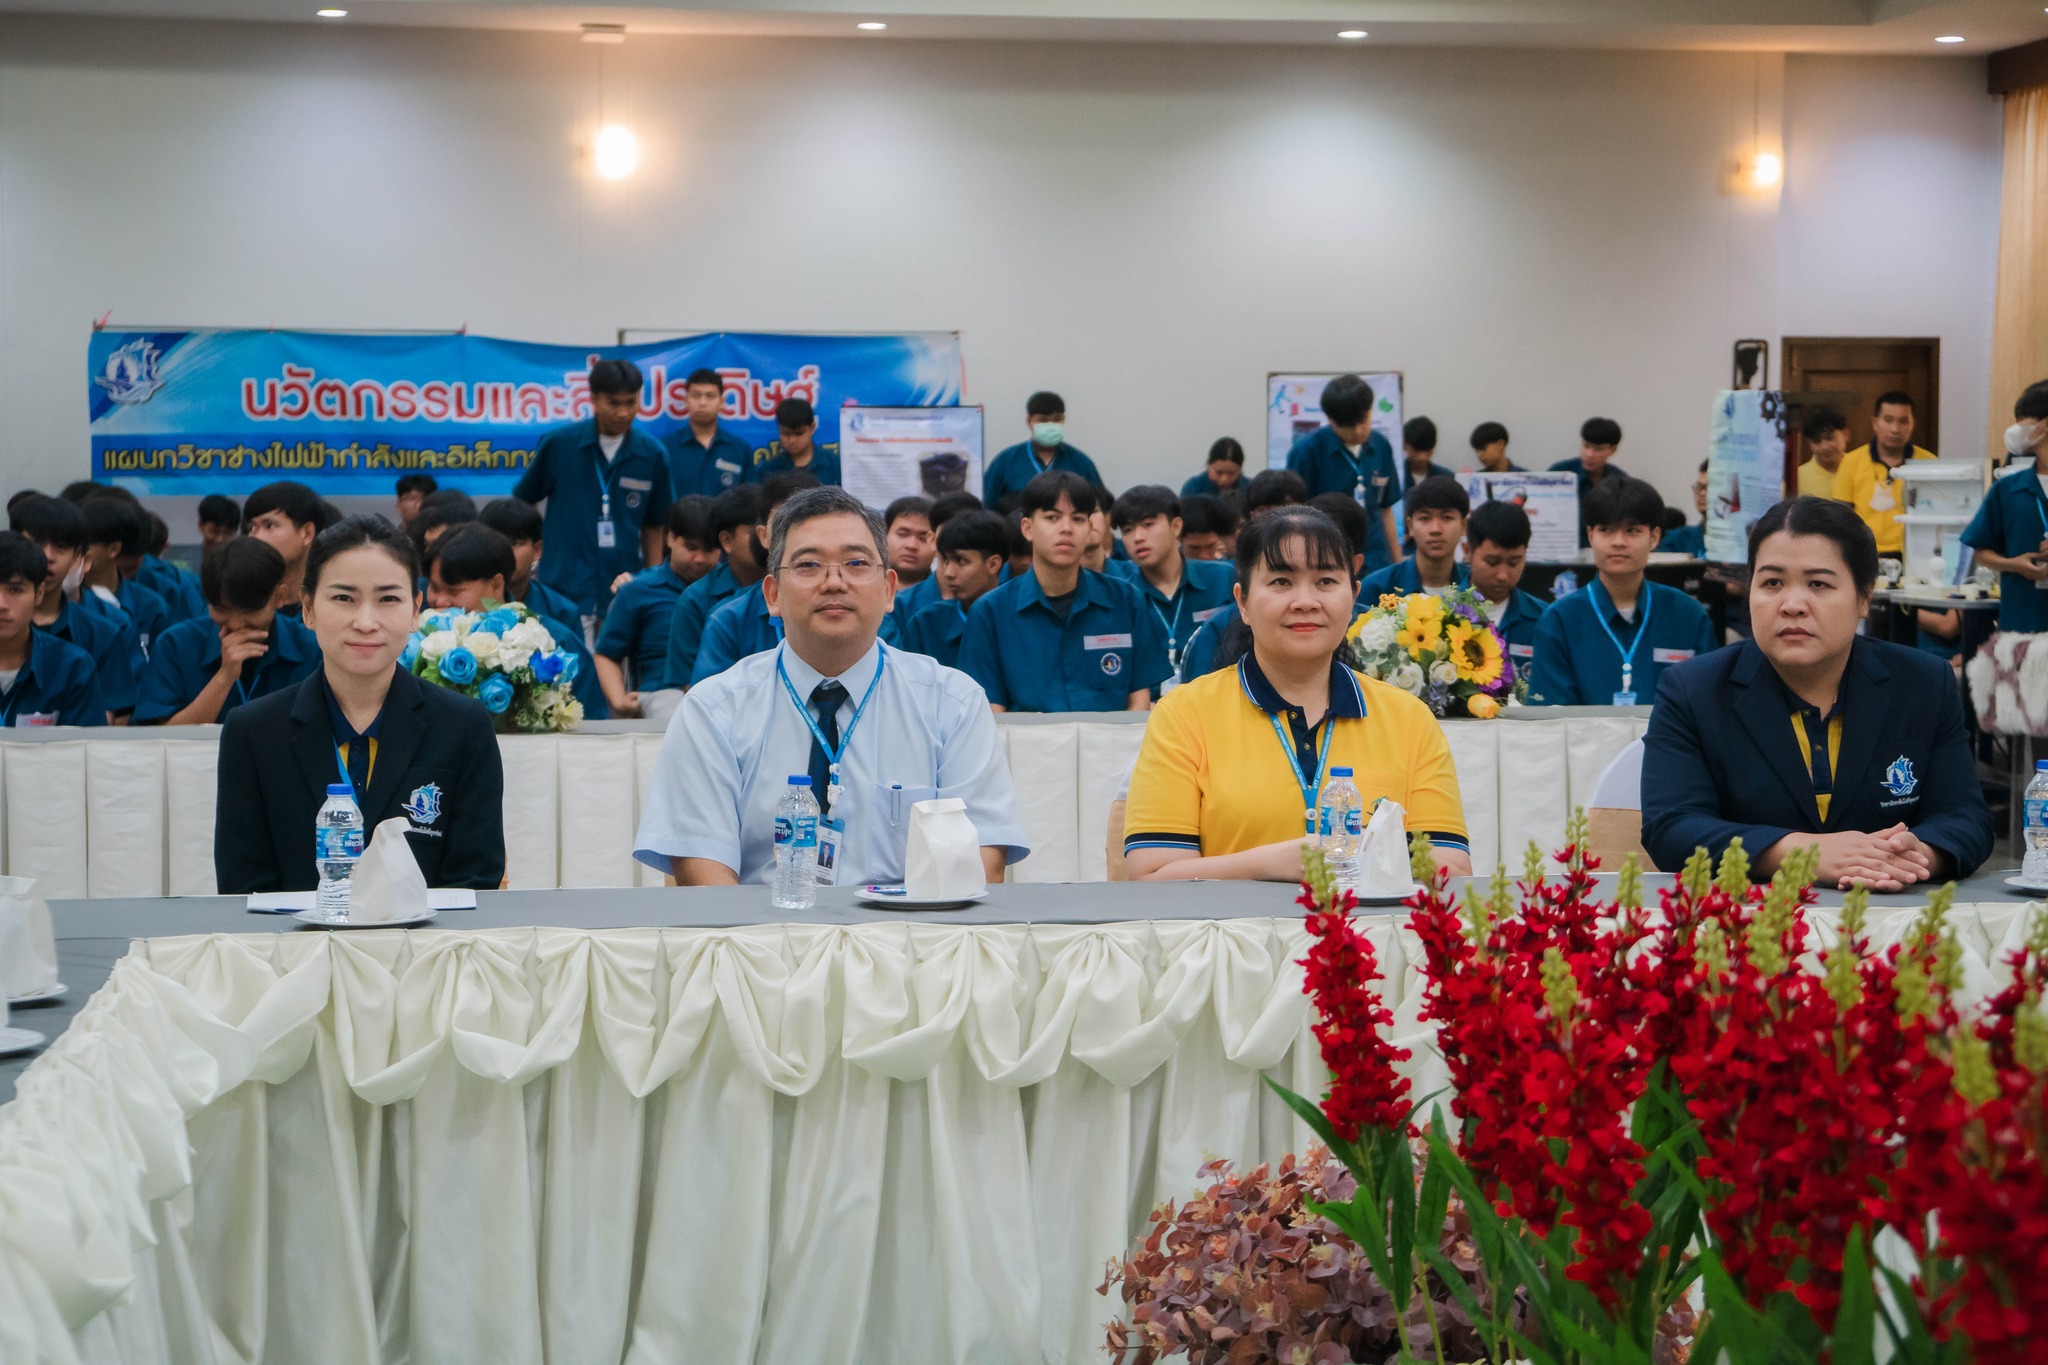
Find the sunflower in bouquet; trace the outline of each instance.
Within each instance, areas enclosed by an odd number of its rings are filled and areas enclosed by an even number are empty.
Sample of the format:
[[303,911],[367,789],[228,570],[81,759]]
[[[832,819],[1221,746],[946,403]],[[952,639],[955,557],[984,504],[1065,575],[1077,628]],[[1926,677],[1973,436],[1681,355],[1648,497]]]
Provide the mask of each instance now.
[[1526,680],[1519,676],[1478,595],[1461,587],[1439,594],[1386,595],[1353,622],[1347,637],[1363,673],[1420,697],[1438,716],[1470,716],[1483,719],[1496,716],[1503,705],[1520,702],[1526,690]]
[[492,713],[496,729],[502,733],[542,733],[571,730],[582,720],[583,709],[571,692],[581,665],[577,655],[557,640],[547,624],[521,603],[491,604],[486,611],[430,610],[421,614],[400,658],[400,665],[423,680],[476,698]]

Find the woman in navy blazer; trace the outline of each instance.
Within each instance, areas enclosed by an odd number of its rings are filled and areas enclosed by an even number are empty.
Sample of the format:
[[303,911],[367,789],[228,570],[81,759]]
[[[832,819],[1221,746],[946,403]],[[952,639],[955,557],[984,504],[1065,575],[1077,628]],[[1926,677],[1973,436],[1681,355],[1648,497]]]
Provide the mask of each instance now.
[[1676,870],[1697,846],[1718,857],[1733,837],[1741,836],[1755,878],[1766,879],[1794,847],[1820,845],[1819,884],[1896,890],[1921,881],[1968,877],[1989,855],[1994,831],[1977,776],[1957,683],[1948,663],[1935,655],[1858,636],[1878,571],[1871,532],[1846,504],[1804,496],[1778,504],[1757,521],[1750,536],[1752,639],[1665,670],[1644,741],[1642,792],[1643,844],[1660,869]]
[[418,557],[409,539],[379,516],[350,517],[320,533],[306,556],[303,619],[319,640],[323,665],[302,683],[243,705],[230,714],[220,739],[215,836],[216,884],[223,895],[315,889],[314,824],[329,785],[348,778],[364,817],[366,837],[385,819],[402,816],[410,821],[409,843],[429,886],[496,888],[503,880],[502,768],[491,716],[479,701],[419,680],[397,664],[417,616]]

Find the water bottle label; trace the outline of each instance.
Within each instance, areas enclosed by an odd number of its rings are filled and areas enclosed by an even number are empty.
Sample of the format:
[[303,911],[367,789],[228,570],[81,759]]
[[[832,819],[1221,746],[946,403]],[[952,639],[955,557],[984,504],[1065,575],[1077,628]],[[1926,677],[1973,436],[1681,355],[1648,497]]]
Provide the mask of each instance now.
[[316,857],[322,860],[356,859],[360,857],[364,846],[364,837],[361,828],[322,827],[316,830]]
[[2026,828],[2033,829],[2048,827],[2048,796],[2033,796],[2025,799],[2024,806],[2024,817]]
[[774,843],[778,848],[789,847],[799,849],[817,847],[817,816],[803,816],[791,817],[779,815],[775,818]]
[[[1319,833],[1321,837],[1329,837],[1336,829],[1340,812],[1337,807],[1325,806],[1319,811]],[[1352,837],[1362,836],[1362,813],[1360,809],[1353,808],[1341,812],[1344,833]]]

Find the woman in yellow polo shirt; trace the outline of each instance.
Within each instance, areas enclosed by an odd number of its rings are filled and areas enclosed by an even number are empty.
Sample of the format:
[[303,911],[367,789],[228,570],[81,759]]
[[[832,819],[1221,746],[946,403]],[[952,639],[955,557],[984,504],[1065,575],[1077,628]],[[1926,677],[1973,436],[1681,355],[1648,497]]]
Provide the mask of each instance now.
[[1124,824],[1126,861],[1135,880],[1207,878],[1290,881],[1300,877],[1302,841],[1324,777],[1331,766],[1350,766],[1367,806],[1384,796],[1402,805],[1409,833],[1429,835],[1439,865],[1458,875],[1470,874],[1470,860],[1455,767],[1438,720],[1417,697],[1356,673],[1344,642],[1357,591],[1352,548],[1332,518],[1312,508],[1290,508],[1269,513],[1240,532],[1235,593],[1243,621],[1226,634],[1221,668],[1167,693],[1152,711],[1131,783]]

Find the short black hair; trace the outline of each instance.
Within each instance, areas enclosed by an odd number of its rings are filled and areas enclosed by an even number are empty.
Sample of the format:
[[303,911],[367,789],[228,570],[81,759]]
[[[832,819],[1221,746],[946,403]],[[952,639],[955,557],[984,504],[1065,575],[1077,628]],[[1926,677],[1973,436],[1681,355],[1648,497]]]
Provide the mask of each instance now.
[[1010,527],[999,514],[983,510],[972,510],[949,519],[939,530],[936,549],[941,556],[968,553],[983,556],[1009,557],[1011,543]]
[[588,384],[590,393],[612,395],[629,394],[637,397],[642,393],[644,381],[643,374],[634,362],[620,358],[602,358],[591,364],[588,376]]
[[1532,537],[1532,527],[1525,509],[1517,503],[1496,500],[1482,503],[1473,509],[1468,518],[1466,532],[1468,542],[1475,547],[1488,542],[1509,550],[1528,547]]
[[268,605],[287,572],[286,562],[276,549],[256,537],[238,537],[213,548],[202,560],[199,577],[203,595],[208,604],[223,611],[255,612]]
[[[1337,526],[1350,546],[1352,555],[1363,555],[1369,538],[1369,523],[1364,509],[1348,494],[1332,491],[1311,497],[1304,506],[1324,515]],[[1269,518],[1262,517],[1258,521],[1263,522]]]
[[774,420],[779,429],[797,431],[813,426],[817,421],[817,416],[810,402],[800,397],[793,397],[781,401],[775,409]]
[[1021,491],[1017,507],[1019,519],[1028,518],[1040,512],[1054,511],[1062,497],[1066,498],[1077,515],[1090,515],[1102,509],[1102,493],[1080,475],[1069,470],[1053,469],[1034,476]]
[[151,555],[161,556],[169,543],[169,527],[162,517],[152,510],[143,509],[142,514],[147,522],[147,535],[144,546],[145,552]]
[[1681,509],[1666,504],[1663,511],[1661,524],[1659,528],[1664,535],[1688,525],[1689,519]]
[[508,586],[516,572],[516,557],[510,540],[498,531],[479,522],[457,526],[437,541],[428,552],[428,565],[437,566],[441,583],[451,587],[485,580],[501,575]]
[[945,494],[933,500],[928,516],[935,531],[952,518],[973,511],[985,510],[981,499],[971,492],[959,491]]
[[1879,395],[1873,403],[1872,412],[1875,416],[1883,407],[1892,405],[1903,406],[1910,411],[1916,411],[1915,403],[1911,395],[1901,390],[1889,390]]
[[439,486],[438,482],[433,475],[425,473],[410,473],[398,477],[395,486],[395,492],[399,497],[416,492],[423,496],[436,492]]
[[764,521],[773,510],[801,492],[821,486],[821,482],[815,475],[802,471],[789,471],[769,477],[756,485],[760,491],[760,501],[757,511],[757,518]]
[[1456,478],[1437,474],[1421,480],[1405,495],[1404,518],[1423,510],[1455,511],[1462,517],[1469,517],[1472,509],[1469,494]]
[[1471,448],[1476,451],[1497,442],[1506,442],[1510,440],[1508,429],[1499,421],[1484,421],[1474,427],[1469,438]]
[[1269,469],[1261,471],[1250,480],[1244,494],[1246,513],[1274,507],[1303,504],[1308,501],[1307,484],[1300,474],[1286,469]]
[[[1247,526],[1239,538],[1235,560],[1239,586],[1249,590],[1255,570],[1262,564],[1274,572],[1294,567],[1287,555],[1288,542],[1300,540],[1307,553],[1307,568],[1340,568],[1356,582],[1356,555],[1360,552],[1331,515],[1312,503],[1306,507],[1285,509]],[[1338,493],[1349,505],[1363,517],[1363,509],[1353,500]]]
[[16,491],[9,496],[6,506],[10,514],[15,506],[30,499],[47,496],[39,490],[32,488],[23,488]]
[[1618,446],[1622,440],[1622,430],[1619,423],[1610,418],[1596,416],[1588,419],[1581,425],[1580,438],[1586,444],[1600,446]]
[[80,507],[67,500],[39,495],[9,507],[10,529],[40,544],[78,551],[86,550],[88,543],[87,523]]
[[66,485],[59,496],[65,501],[78,505],[83,503],[87,498],[115,491],[112,486],[90,479],[73,481]]
[[1343,374],[1329,381],[1323,388],[1320,399],[1321,413],[1332,426],[1354,426],[1370,416],[1375,400],[1373,390],[1365,380],[1354,374]]
[[1180,498],[1168,487],[1154,484],[1133,486],[1117,497],[1111,507],[1110,520],[1113,529],[1120,531],[1163,515],[1170,521],[1182,518],[1183,508]]
[[407,584],[416,584],[421,574],[419,555],[411,539],[382,515],[359,514],[344,518],[317,534],[306,556],[302,584],[304,594],[310,597],[316,594],[321,573],[329,560],[354,549],[369,546],[382,550],[404,570]]
[[531,504],[513,497],[504,497],[488,501],[479,511],[477,520],[502,534],[510,541],[516,544],[520,542],[537,543],[543,540],[544,520],[540,511]]
[[1240,442],[1233,437],[1223,436],[1213,442],[1209,450],[1205,463],[1227,462],[1242,466],[1245,461],[1245,452]]
[[888,504],[883,514],[884,528],[892,527],[900,517],[914,515],[925,517],[929,523],[932,510],[932,500],[915,494],[895,499]]
[[1801,424],[1801,433],[1806,441],[1821,441],[1834,432],[1846,429],[1848,420],[1838,407],[1824,405],[1814,409],[1806,414]]
[[1184,498],[1181,504],[1182,535],[1205,534],[1228,536],[1237,533],[1242,520],[1235,507],[1227,500],[1210,494],[1200,494]]
[[665,523],[668,535],[703,548],[717,549],[717,534],[714,521],[715,499],[701,494],[691,494],[675,500],[670,506]]
[[1801,496],[1781,501],[1765,511],[1750,528],[1748,544],[1748,567],[1754,573],[1760,547],[1768,537],[1781,531],[1797,536],[1812,535],[1826,537],[1836,544],[1859,595],[1868,595],[1877,583],[1879,556],[1872,532],[1850,504],[1827,498]]
[[138,554],[145,548],[148,532],[147,522],[136,506],[117,498],[100,496],[87,499],[80,506],[79,510],[85,522],[88,542],[94,545],[115,544],[119,555]]
[[48,562],[41,547],[32,539],[17,532],[0,532],[0,584],[10,583],[17,579],[23,580],[33,589],[40,589],[49,576]]
[[686,388],[703,384],[714,385],[723,391],[723,379],[717,370],[700,366],[689,373],[685,381]]
[[726,532],[745,529],[749,531],[765,516],[759,485],[737,485],[722,492],[713,501],[710,515],[713,544]]
[[1066,408],[1063,398],[1057,393],[1050,391],[1036,391],[1027,399],[1026,408],[1027,417],[1050,416],[1064,416]]
[[2029,385],[2015,402],[2014,415],[2016,419],[2037,420],[2048,419],[2048,380],[2041,380]]
[[263,485],[250,494],[243,504],[244,528],[259,518],[272,512],[281,512],[296,526],[311,525],[318,531],[330,525],[320,498],[314,490],[302,483],[286,480]]
[[1434,452],[1439,438],[1437,427],[1433,420],[1425,415],[1406,420],[1403,426],[1402,435],[1404,446],[1421,452]]
[[406,528],[413,538],[416,553],[424,554],[427,532],[434,529],[471,523],[479,520],[479,512],[472,498],[461,489],[448,488],[438,490],[424,499],[418,512]]
[[1605,478],[1587,494],[1582,503],[1582,522],[1587,528],[1638,525],[1661,529],[1665,505],[1655,487],[1644,480],[1624,476]]

